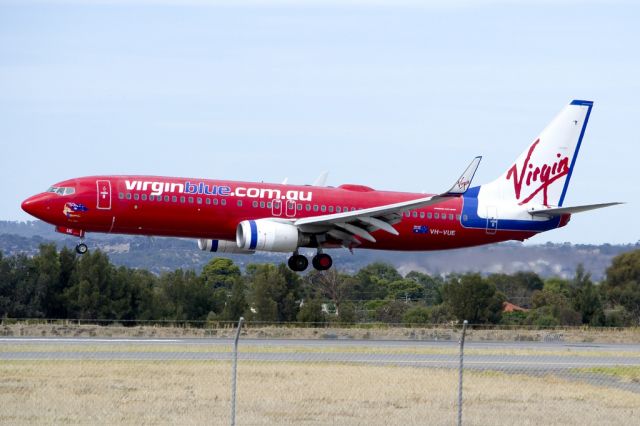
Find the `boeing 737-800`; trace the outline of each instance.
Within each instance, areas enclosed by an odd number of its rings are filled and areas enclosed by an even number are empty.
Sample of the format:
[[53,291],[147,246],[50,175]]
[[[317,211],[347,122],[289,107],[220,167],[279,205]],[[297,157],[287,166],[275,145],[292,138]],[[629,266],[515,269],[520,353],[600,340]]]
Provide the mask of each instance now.
[[[569,221],[571,214],[618,204],[610,203],[565,207],[564,202],[593,104],[589,101],[575,100],[565,107],[502,175],[488,184],[472,187],[471,183],[481,158],[476,157],[449,190],[433,195],[375,190],[366,186],[347,184],[336,187],[271,184],[218,180],[149,176],[99,176],[76,178],[57,183],[47,190],[24,201],[21,206],[26,212],[55,226],[57,231],[83,239],[88,232],[184,237],[198,239],[199,249],[221,253],[250,253],[261,251],[293,253],[287,262],[293,271],[305,271],[309,260],[298,252],[303,247],[317,249],[311,264],[318,270],[328,270],[332,265],[332,259],[325,251],[333,248],[419,251],[452,249],[512,240],[522,241],[542,232],[565,226]],[[87,246],[81,241],[75,249],[81,254],[87,251]]]

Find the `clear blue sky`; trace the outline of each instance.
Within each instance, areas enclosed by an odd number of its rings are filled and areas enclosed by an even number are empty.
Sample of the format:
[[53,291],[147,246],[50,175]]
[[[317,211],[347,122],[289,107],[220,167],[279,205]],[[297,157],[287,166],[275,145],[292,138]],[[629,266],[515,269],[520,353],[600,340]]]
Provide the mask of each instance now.
[[638,175],[640,105],[640,7],[633,2],[531,1],[326,1],[209,1],[150,0],[56,1],[0,0],[0,219],[27,220],[19,202],[59,180],[84,175],[130,173],[273,181],[289,177],[289,183],[311,183],[322,170],[330,170],[329,184],[362,183],[381,189],[436,192],[448,188],[475,154],[485,156],[475,182],[488,182],[503,172],[563,106],[573,99],[593,100],[595,105],[565,205],[628,200],[625,206],[574,216],[569,227],[537,236],[531,242],[618,243],[640,240]]

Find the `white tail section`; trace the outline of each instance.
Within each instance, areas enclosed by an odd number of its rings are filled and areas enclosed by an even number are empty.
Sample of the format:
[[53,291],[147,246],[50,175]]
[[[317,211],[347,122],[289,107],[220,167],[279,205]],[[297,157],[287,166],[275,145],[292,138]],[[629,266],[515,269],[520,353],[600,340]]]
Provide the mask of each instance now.
[[521,205],[562,206],[591,110],[593,102],[589,101],[574,100],[562,110],[518,158],[513,165],[496,180],[481,187],[482,198],[512,202]]

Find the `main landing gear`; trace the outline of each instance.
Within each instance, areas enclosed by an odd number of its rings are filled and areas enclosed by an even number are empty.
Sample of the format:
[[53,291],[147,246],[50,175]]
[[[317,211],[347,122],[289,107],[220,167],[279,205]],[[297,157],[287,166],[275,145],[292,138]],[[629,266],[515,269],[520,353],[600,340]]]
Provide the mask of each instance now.
[[[301,272],[307,269],[309,263],[306,257],[300,254],[296,251],[288,260],[288,265],[290,269],[296,272]],[[327,254],[319,252],[312,259],[312,264],[315,269],[320,271],[324,271],[330,269],[332,265],[332,258]]]

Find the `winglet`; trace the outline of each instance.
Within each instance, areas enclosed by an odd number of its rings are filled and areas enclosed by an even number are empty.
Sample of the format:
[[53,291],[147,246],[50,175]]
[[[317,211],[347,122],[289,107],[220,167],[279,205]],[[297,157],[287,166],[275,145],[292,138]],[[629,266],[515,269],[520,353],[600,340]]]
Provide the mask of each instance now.
[[313,186],[322,187],[326,186],[326,183],[328,175],[328,171],[323,171],[316,179],[312,185]]
[[451,195],[462,195],[468,190],[471,185],[474,176],[477,170],[479,165],[482,158],[481,156],[476,156],[464,172],[456,182],[446,194]]

